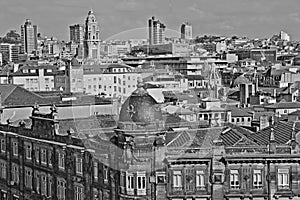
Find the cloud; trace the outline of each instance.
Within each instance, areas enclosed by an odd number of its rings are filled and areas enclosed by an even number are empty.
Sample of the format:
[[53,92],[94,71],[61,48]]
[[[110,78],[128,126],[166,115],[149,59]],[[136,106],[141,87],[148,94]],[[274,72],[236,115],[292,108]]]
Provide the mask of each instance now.
[[290,19],[296,22],[300,23],[300,14],[298,13],[290,13],[289,16]]
[[117,10],[122,11],[137,11],[140,7],[138,3],[134,0],[120,0],[122,1],[118,3],[116,7]]

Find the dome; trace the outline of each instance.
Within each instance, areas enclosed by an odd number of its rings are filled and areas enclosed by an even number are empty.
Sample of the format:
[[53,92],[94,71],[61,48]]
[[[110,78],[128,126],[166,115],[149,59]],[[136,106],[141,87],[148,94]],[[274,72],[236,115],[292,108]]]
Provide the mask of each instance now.
[[293,65],[300,65],[300,55],[298,55],[298,56],[294,58]]
[[234,80],[233,87],[239,86],[241,84],[249,84],[252,82],[248,79],[243,75],[242,75],[238,77]]
[[145,126],[157,121],[158,120],[162,120],[162,115],[160,111],[157,106],[157,103],[153,97],[144,89],[142,83],[138,83],[138,88],[134,91],[130,97],[128,97],[122,106],[119,117],[119,122],[132,122],[139,125]]
[[71,59],[71,66],[80,66],[80,64],[78,60],[74,57]]

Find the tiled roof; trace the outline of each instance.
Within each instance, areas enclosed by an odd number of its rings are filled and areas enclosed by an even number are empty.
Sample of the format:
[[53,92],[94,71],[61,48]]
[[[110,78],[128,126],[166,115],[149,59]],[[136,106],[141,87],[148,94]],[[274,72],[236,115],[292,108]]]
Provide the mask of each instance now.
[[234,117],[252,117],[253,115],[245,110],[246,109],[238,108],[236,108],[238,107],[229,109],[231,112],[231,116]]
[[298,110],[289,114],[287,115],[295,115],[300,116],[300,110]]
[[250,140],[244,135],[242,134],[241,129],[237,129],[229,127],[226,127],[221,133],[219,139],[221,139],[223,144],[226,146],[230,146],[247,145],[257,145],[257,144]]
[[[271,128],[274,128],[274,132],[275,140],[277,144],[285,144],[289,141],[291,140],[292,132],[293,122],[279,122],[281,121],[275,123],[275,125],[271,126],[270,126],[258,132],[251,134],[247,135],[247,138],[259,144],[260,145],[268,145],[270,140]],[[299,124],[297,123],[296,129],[295,130],[297,134],[300,130]]]
[[190,137],[190,136],[187,131],[183,131],[177,135],[170,143],[169,141],[168,147],[182,147],[184,145],[188,142],[189,142],[191,138]]
[[201,75],[188,75],[185,77],[189,80],[204,80],[204,77]]
[[192,134],[194,139],[193,140],[190,146],[192,148],[211,148],[214,140],[218,139],[223,129],[223,127],[215,127],[213,128],[206,128],[195,130],[189,131],[190,134]]
[[296,108],[300,108],[300,102],[281,102],[277,103],[270,105],[265,106],[265,108],[276,109],[283,109]]

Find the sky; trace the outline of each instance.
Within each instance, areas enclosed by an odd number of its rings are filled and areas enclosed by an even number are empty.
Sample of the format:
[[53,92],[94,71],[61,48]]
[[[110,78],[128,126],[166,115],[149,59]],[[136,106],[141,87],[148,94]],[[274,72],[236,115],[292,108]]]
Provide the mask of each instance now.
[[115,39],[147,38],[147,21],[150,17],[154,16],[167,26],[167,36],[178,36],[179,27],[182,23],[187,21],[191,23],[193,27],[193,37],[199,35],[244,36],[251,38],[266,38],[278,33],[282,30],[290,34],[293,40],[300,40],[300,0],[0,0],[0,36],[4,36],[9,30],[14,29],[20,32],[20,26],[25,23],[25,19],[31,19],[32,23],[38,25],[38,31],[49,37],[53,36],[61,40],[69,41],[69,26],[73,24],[81,23],[83,24],[89,10],[92,9],[100,25],[102,40]]

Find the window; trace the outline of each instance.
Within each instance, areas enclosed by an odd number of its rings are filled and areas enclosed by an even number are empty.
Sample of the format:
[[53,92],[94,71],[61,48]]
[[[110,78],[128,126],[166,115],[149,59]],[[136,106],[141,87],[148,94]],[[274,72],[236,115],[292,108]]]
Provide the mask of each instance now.
[[52,151],[48,151],[48,163],[49,167],[52,167]]
[[46,195],[47,189],[47,178],[45,174],[42,174],[41,177],[41,193],[42,195]]
[[261,189],[262,187],[262,170],[254,170],[253,173],[253,188],[256,189]]
[[40,161],[40,155],[39,148],[35,148],[35,157],[36,163],[39,163]]
[[25,151],[25,155],[26,159],[31,160],[32,158],[32,153],[31,155],[32,151],[32,147],[31,144],[26,144],[25,142],[25,149],[26,147]]
[[232,122],[235,122],[234,118],[232,118]]
[[66,186],[66,182],[62,179],[58,179],[57,182],[57,196],[58,200],[66,200],[65,194]]
[[2,179],[6,179],[7,175],[7,166],[6,162],[1,160],[0,165],[0,174]]
[[35,190],[39,195],[40,193],[40,173],[39,175],[36,171],[35,174]]
[[14,156],[18,156],[18,143],[17,142],[13,142],[13,154]]
[[60,153],[59,151],[58,156],[58,163],[59,169],[65,169],[65,154],[64,153]]
[[25,187],[30,188],[28,189],[32,189],[32,170],[28,168],[26,169],[25,167]]
[[48,187],[47,196],[50,197],[52,196],[52,178],[50,175],[48,178]]
[[1,139],[1,152],[4,153],[6,152],[6,140],[5,139]]
[[46,159],[47,155],[47,150],[46,149],[42,149],[41,154],[41,163],[43,164],[47,164],[47,157]]
[[230,170],[230,188],[233,189],[239,189],[239,175],[238,170]]
[[236,120],[238,123],[240,121],[238,117]]
[[18,165],[13,164],[12,167],[12,175],[11,180],[15,183],[19,183],[19,169]]
[[97,181],[98,179],[98,163],[96,162],[93,163],[94,176],[94,180]]
[[281,189],[288,189],[289,187],[289,169],[278,169],[278,188]]
[[82,174],[83,171],[82,166],[82,158],[76,157],[76,173],[81,174]]
[[108,180],[108,167],[106,166],[104,166],[103,173],[104,182],[107,182]]
[[83,191],[83,187],[79,186],[75,186],[75,200],[83,200],[84,198]]
[[134,189],[134,178],[133,174],[127,174],[127,185],[126,183],[127,189]]
[[146,179],[145,175],[138,175],[137,178],[137,189],[146,189]]
[[114,76],[114,84],[118,83],[117,82],[117,78],[118,77]]
[[203,170],[197,170],[196,173],[196,187],[202,189],[206,188],[205,187],[204,179],[204,175],[205,175]]
[[182,187],[182,175],[181,171],[174,171],[173,174],[173,187]]

